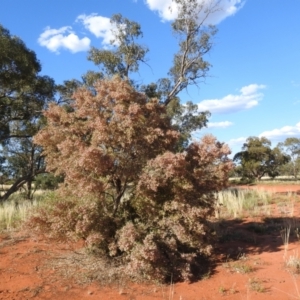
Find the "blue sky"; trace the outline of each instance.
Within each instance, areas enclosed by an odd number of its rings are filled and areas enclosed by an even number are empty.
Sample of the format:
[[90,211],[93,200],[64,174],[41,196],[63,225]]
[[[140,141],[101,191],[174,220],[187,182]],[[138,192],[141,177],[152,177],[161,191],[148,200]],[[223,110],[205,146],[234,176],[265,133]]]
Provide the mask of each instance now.
[[[265,136],[271,140],[273,146],[291,136],[300,138],[300,17],[300,0],[220,0],[220,12],[211,16],[210,22],[216,24],[219,31],[214,40],[214,48],[205,58],[213,65],[208,76],[200,89],[193,87],[179,94],[183,102],[190,100],[198,104],[200,110],[210,110],[212,114],[208,128],[194,134],[199,137],[206,133],[214,134],[220,141],[228,143],[234,153],[238,152],[246,138],[250,136]],[[95,66],[86,59],[88,48],[92,46],[99,48],[106,47],[110,37],[109,19],[113,14],[118,13],[141,24],[144,37],[140,42],[148,47],[147,62],[149,66],[143,65],[134,77],[140,83],[146,84],[166,76],[172,62],[173,55],[177,50],[177,42],[172,34],[170,23],[173,17],[168,10],[171,0],[33,0],[1,0],[0,23],[24,41],[27,47],[35,51],[42,65],[42,74],[52,77],[58,83],[74,78],[78,79],[88,70],[98,70]]]

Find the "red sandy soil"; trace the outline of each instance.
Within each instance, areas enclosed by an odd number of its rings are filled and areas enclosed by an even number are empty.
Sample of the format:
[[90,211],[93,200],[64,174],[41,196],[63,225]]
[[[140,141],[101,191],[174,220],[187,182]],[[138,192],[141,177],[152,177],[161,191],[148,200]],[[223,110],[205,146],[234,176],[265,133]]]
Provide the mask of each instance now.
[[280,185],[270,184],[261,184],[257,185],[251,185],[239,186],[239,187],[252,189],[263,190],[269,191],[273,193],[282,193],[293,192],[299,194],[300,194],[300,184],[289,184],[291,185],[284,184]]
[[[0,299],[18,300],[35,299],[78,300],[84,299],[141,300],[163,299],[172,300],[186,300],[231,299],[236,300],[247,299],[272,299],[276,300],[295,299],[300,299],[300,273],[287,267],[285,261],[292,256],[297,256],[300,249],[300,243],[295,239],[290,241],[288,249],[285,255],[283,243],[279,232],[274,232],[267,234],[258,234],[248,231],[246,226],[259,220],[249,218],[239,222],[232,220],[225,221],[226,232],[233,234],[243,234],[239,240],[230,239],[218,244],[216,248],[215,263],[206,279],[193,283],[179,283],[169,286],[123,283],[115,283],[114,285],[106,286],[98,282],[86,284],[80,284],[70,277],[63,276],[58,264],[48,263],[65,259],[66,255],[75,251],[80,251],[83,245],[79,243],[74,244],[56,243],[43,239],[38,239],[22,232],[14,233],[0,233]],[[300,192],[300,186],[295,185],[287,186],[260,185],[259,189],[270,189],[274,192],[283,193],[289,191]],[[295,203],[294,216],[298,219],[300,208],[299,201]],[[242,273],[244,266],[250,266],[253,271]]]

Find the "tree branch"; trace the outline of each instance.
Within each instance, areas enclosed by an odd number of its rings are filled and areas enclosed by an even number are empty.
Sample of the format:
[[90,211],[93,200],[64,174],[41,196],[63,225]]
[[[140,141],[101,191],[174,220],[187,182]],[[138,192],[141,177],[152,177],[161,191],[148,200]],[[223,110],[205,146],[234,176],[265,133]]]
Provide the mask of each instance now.
[[0,197],[0,203],[5,201],[8,200],[9,196],[16,192],[25,184],[30,180],[33,180],[36,175],[44,173],[47,173],[45,169],[40,169],[42,170],[35,171],[34,174],[24,176],[16,180],[16,182],[8,189],[4,195]]

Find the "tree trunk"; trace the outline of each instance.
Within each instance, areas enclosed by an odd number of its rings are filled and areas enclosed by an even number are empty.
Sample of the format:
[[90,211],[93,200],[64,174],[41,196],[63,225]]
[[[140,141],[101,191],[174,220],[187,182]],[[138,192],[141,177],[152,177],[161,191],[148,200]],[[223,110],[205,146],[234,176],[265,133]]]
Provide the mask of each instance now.
[[122,187],[122,183],[120,179],[121,178],[116,178],[118,179],[113,180],[113,183],[115,188],[117,192],[117,195],[114,200],[114,204],[113,217],[115,217],[116,213],[117,213],[122,196],[123,196],[127,186],[127,180],[125,180],[125,182],[123,186]]
[[29,201],[31,198],[32,185],[32,181],[30,178],[27,182],[27,193],[26,197]]
[[[29,182],[30,182],[30,185],[35,176],[42,173],[45,173],[45,169],[41,169],[43,170],[36,171],[34,174],[30,175],[24,176],[15,181],[15,183],[8,189],[4,195],[0,197],[0,203],[6,201],[12,194],[16,192],[25,184]],[[31,193],[31,188],[30,191]]]

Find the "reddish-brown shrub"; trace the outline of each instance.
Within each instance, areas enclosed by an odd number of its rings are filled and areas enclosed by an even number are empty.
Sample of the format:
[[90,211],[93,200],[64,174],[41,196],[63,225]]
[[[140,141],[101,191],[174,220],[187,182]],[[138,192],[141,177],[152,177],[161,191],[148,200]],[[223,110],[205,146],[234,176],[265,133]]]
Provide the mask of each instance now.
[[[227,156],[230,152],[227,146],[220,143],[212,136],[206,136],[199,142],[192,143],[181,153],[174,152],[179,133],[173,129],[171,121],[167,116],[165,106],[161,105],[157,99],[150,99],[135,90],[128,82],[116,77],[114,79],[99,81],[95,88],[96,94],[84,89],[78,90],[74,96],[75,101],[71,112],[57,105],[51,105],[45,113],[48,124],[35,138],[36,143],[43,146],[48,170],[55,171],[57,175],[64,175],[65,181],[61,191],[74,197],[56,201],[47,213],[43,211],[31,218],[32,226],[38,225],[41,229],[60,235],[78,236],[85,239],[88,246],[98,247],[109,257],[122,256],[128,272],[135,276],[143,275],[151,279],[165,281],[172,277],[175,280],[192,280],[197,277],[201,266],[201,258],[210,254],[212,238],[207,220],[213,212],[215,204],[215,193],[226,186],[229,172],[233,166]],[[84,200],[88,196],[94,200]]]

